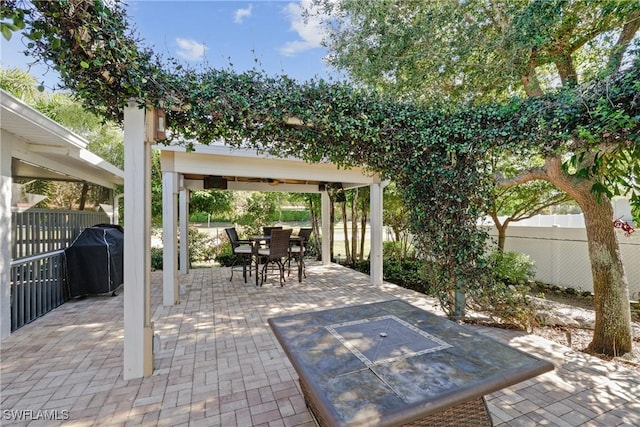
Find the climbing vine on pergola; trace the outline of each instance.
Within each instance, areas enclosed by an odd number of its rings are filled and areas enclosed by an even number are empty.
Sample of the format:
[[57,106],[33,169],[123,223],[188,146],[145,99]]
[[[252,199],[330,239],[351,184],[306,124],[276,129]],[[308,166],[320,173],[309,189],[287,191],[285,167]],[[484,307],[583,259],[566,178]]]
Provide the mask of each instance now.
[[[588,136],[617,138],[631,145],[638,144],[639,86],[639,61],[623,73],[586,88],[578,87],[543,98],[514,101],[508,104],[461,106],[454,110],[397,101],[346,83],[315,80],[300,83],[285,76],[269,76],[258,70],[243,73],[217,69],[192,70],[155,56],[151,51],[140,48],[128,28],[124,13],[118,4],[106,8],[100,1],[84,2],[75,1],[35,2],[36,9],[22,9],[16,1],[5,2],[2,7],[3,20],[18,29],[26,20],[30,23],[27,50],[59,71],[63,81],[87,106],[109,118],[120,119],[122,108],[131,98],[166,109],[168,126],[173,136],[205,143],[221,140],[232,146],[253,148],[278,156],[292,155],[314,162],[327,160],[342,166],[363,165],[397,182],[411,211],[411,224],[423,254],[429,254],[438,283],[445,283],[441,295],[447,306],[452,290],[486,285],[490,279],[484,261],[486,235],[476,226],[478,218],[484,213],[494,180],[486,164],[488,150],[505,148],[525,155],[533,149],[551,152],[569,144],[584,150],[591,143]],[[616,113],[621,120],[593,120],[596,112],[605,118],[603,112]]]

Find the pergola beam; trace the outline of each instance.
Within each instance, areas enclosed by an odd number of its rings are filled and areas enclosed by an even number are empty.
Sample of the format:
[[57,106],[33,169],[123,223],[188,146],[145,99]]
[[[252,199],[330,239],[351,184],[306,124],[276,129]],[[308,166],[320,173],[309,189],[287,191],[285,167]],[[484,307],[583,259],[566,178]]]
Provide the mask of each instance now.
[[299,159],[285,158],[279,158],[263,155],[257,155],[249,150],[231,149],[227,147],[213,146],[197,146],[195,151],[187,152],[176,147],[165,148],[158,146],[161,151],[161,166],[163,171],[172,171],[188,175],[204,175],[229,176],[249,178],[268,178],[323,182],[341,182],[351,186],[356,185],[368,185],[375,182],[381,182],[377,174],[366,172],[362,167],[342,168],[330,163],[307,163]]

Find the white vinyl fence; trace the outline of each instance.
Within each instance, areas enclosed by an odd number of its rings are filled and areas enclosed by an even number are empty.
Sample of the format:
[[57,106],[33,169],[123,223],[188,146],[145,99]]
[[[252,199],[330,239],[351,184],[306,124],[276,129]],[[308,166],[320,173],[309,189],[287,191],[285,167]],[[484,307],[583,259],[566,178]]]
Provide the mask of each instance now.
[[[580,221],[576,221],[573,215],[566,215],[559,219],[555,216],[529,221],[524,225],[519,222],[508,225],[505,246],[505,250],[527,254],[535,264],[536,272],[536,280],[549,284],[586,291],[593,292],[592,276],[587,243],[586,230]],[[621,255],[629,285],[629,295],[632,300],[640,300],[640,228],[627,237],[617,228],[616,232],[620,246]],[[492,226],[489,233],[497,239],[497,230]],[[540,224],[546,222],[552,224]]]

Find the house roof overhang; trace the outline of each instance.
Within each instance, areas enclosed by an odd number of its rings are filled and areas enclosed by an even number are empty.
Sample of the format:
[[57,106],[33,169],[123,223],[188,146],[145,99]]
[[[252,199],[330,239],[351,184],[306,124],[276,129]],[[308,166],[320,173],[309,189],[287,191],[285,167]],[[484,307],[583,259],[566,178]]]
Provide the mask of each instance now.
[[5,91],[0,91],[0,127],[2,131],[2,141],[12,140],[12,178],[19,178],[76,181],[86,181],[109,188],[113,188],[124,183],[124,172],[87,149],[88,141],[39,112]]
[[184,176],[185,186],[191,189],[216,188],[231,190],[256,191],[279,191],[309,193],[324,191],[328,185],[339,184],[344,188],[360,187],[380,182],[380,176],[361,167],[342,168],[329,162],[309,163],[297,158],[281,158],[259,153],[254,150],[233,148],[223,145],[204,145],[196,144],[194,151],[187,151],[183,146],[153,146],[161,152],[161,166],[163,171],[180,173]]

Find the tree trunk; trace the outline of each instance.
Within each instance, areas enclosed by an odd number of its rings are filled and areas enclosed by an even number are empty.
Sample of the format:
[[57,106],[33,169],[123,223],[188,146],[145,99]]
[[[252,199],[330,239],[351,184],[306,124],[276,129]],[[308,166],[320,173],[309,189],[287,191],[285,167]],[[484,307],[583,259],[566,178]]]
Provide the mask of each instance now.
[[320,229],[319,224],[319,220],[318,216],[316,212],[316,207],[314,203],[313,198],[309,198],[309,203],[311,218],[312,237],[317,254],[316,255],[316,261],[321,261],[322,255],[321,245],[319,237],[319,231]]
[[589,346],[589,350],[599,353],[615,356],[619,356],[632,350],[632,335],[628,284],[621,259],[618,241],[612,224],[613,212],[609,199],[603,195],[599,203],[590,191],[579,204],[583,210],[588,240],[593,280],[596,321],[593,339]]
[[521,82],[527,96],[531,97],[535,97],[543,95],[543,92],[536,74],[536,63],[537,55],[535,51],[531,53],[531,57],[527,66],[527,71],[521,77]]
[[622,59],[626,51],[629,44],[632,40],[640,27],[640,10],[637,10],[629,15],[616,43],[612,53],[610,56],[608,64],[608,71],[612,74],[618,71],[622,63]]
[[592,179],[573,176],[563,171],[561,157],[546,157],[544,167],[531,169],[501,185],[516,185],[529,181],[538,179],[547,180],[569,195],[581,208],[584,216],[593,281],[595,312],[596,319],[593,338],[588,347],[590,351],[613,356],[621,355],[632,350],[632,332],[628,284],[621,258],[619,246],[613,225],[613,210],[610,200],[604,194],[596,195],[591,190],[595,183]]
[[344,238],[345,254],[347,264],[353,264],[351,257],[349,241],[348,225],[347,210],[346,208],[347,202],[346,199],[341,205],[342,209],[343,225]]
[[572,58],[570,54],[564,55],[558,53],[557,56],[558,58],[555,63],[557,69],[560,76],[563,87],[574,86],[578,84],[577,72],[573,63]]
[[356,187],[353,192],[353,196],[351,208],[351,220],[352,226],[351,247],[352,263],[354,266],[358,258],[358,195],[358,188]]
[[332,197],[330,200],[330,231],[329,235],[330,239],[329,246],[330,244],[330,261],[333,262],[335,261],[334,251],[333,246],[335,234],[335,203]]
[[508,219],[504,224],[500,222],[499,218],[495,212],[491,212],[491,216],[494,222],[496,228],[498,232],[498,250],[502,252],[504,251],[504,249],[506,238],[506,231],[508,224]]
[[596,318],[593,340],[588,347],[590,351],[613,356],[619,356],[632,350],[632,333],[628,284],[621,258],[618,241],[612,224],[613,218],[613,210],[609,199],[604,195],[600,195],[600,200],[591,190],[594,181],[586,178],[575,178],[564,173],[561,168],[562,163],[559,158],[546,160],[546,170],[549,181],[567,193],[578,203],[584,215],[593,280],[595,312]]
[[85,180],[82,184],[81,194],[79,202],[79,210],[84,210],[86,202],[88,191],[88,184]]
[[364,259],[365,242],[366,236],[366,230],[368,217],[366,208],[363,203],[361,214],[361,227],[360,244],[359,259],[362,260]]

